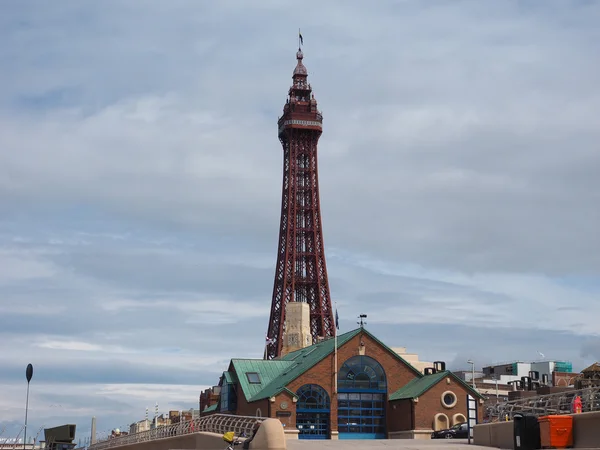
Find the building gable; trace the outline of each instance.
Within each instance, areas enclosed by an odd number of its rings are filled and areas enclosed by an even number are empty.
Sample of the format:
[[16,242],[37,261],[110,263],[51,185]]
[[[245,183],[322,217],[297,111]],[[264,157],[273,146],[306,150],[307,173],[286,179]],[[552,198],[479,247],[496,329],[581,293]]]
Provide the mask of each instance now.
[[466,383],[451,372],[447,370],[428,375],[425,375],[420,378],[415,378],[404,386],[390,395],[389,400],[413,399],[422,395],[441,381],[447,377],[450,377],[461,385],[472,395],[477,398],[483,399],[483,396]]
[[[336,338],[330,338],[316,344],[287,354],[278,359],[270,360],[248,359],[232,359],[228,370],[223,377],[228,382],[238,384],[247,402],[252,402],[273,397],[280,393],[293,381],[330,355],[334,353]],[[422,378],[423,374],[371,333],[363,328],[359,328],[337,336],[337,346],[338,350],[348,343],[354,338],[362,334],[367,336],[386,353],[395,360],[401,363],[413,377]]]
[[[281,392],[289,384],[330,355],[334,353],[336,338],[330,338],[308,347],[286,354],[277,360],[263,361],[267,363],[276,361],[289,363],[290,365],[283,367],[276,377],[272,378],[272,381],[261,389],[248,389],[249,392],[254,392],[251,397],[246,397],[251,402],[272,397]],[[349,343],[352,339],[362,334],[366,335],[371,339],[395,360],[401,363],[412,375],[421,378],[423,374],[371,333],[362,327],[342,334],[337,337],[337,345],[338,351],[345,345]],[[238,373],[238,378],[242,379]]]

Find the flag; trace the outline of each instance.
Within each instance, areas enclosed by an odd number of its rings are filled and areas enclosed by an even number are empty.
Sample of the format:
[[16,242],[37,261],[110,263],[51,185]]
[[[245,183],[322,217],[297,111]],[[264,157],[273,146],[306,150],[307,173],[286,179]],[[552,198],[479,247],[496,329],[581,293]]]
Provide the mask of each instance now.
[[337,309],[336,307],[335,316],[335,323],[336,329],[340,330],[339,329],[339,318]]
[[303,45],[303,37],[301,33],[299,31],[299,36],[300,44]]

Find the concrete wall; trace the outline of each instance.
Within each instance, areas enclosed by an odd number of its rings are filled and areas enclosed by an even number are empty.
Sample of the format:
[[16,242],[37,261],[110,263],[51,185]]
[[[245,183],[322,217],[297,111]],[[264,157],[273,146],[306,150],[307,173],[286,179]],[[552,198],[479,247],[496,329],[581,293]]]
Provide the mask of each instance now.
[[[474,429],[474,444],[484,446],[506,449],[513,449],[513,421],[507,422],[500,422],[476,425]],[[574,420],[573,426],[574,448],[598,448],[600,441],[600,411],[578,414],[573,414]]]
[[573,434],[574,438],[574,448],[597,448],[600,444],[600,412],[587,412],[589,413],[574,414]]
[[[169,450],[173,449],[184,450],[223,450],[228,445],[223,439],[223,434],[203,432],[198,432],[179,436],[175,436],[161,439],[114,447],[110,450]],[[250,445],[250,450],[286,450],[286,439],[284,433],[283,427],[278,419],[266,419],[262,423]]]
[[477,445],[492,447],[504,449],[513,449],[513,421],[508,422],[500,422],[476,425],[473,430],[474,444]]
[[222,450],[228,445],[223,439],[223,435],[219,434],[202,432],[170,437],[155,440],[114,447],[115,450],[159,450],[182,449],[189,449]]

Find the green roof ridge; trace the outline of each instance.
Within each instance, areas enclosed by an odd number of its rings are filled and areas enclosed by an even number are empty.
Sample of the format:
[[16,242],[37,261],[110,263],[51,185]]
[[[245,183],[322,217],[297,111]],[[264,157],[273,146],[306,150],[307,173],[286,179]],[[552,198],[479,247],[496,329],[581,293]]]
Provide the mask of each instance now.
[[417,398],[429,390],[444,378],[450,376],[464,386],[472,394],[479,398],[483,398],[483,396],[449,370],[445,370],[429,375],[425,375],[420,378],[415,378],[389,396],[390,401],[396,400]]
[[205,408],[202,412],[209,412],[216,411],[218,406],[218,403],[216,403],[210,406],[206,407]]
[[[287,362],[291,365],[285,370],[281,372],[280,376],[272,380],[270,384],[258,392],[251,398],[247,401],[251,402],[274,396],[282,392],[290,382],[296,379],[334,351],[336,338],[332,337],[311,346],[303,348],[285,355],[279,359],[271,361]],[[363,329],[359,328],[337,336],[337,346],[338,348],[360,333]]]
[[407,383],[407,384],[390,395],[389,400],[410,399],[418,397],[424,393],[446,376],[446,370],[429,375],[425,375],[419,378],[416,378]]

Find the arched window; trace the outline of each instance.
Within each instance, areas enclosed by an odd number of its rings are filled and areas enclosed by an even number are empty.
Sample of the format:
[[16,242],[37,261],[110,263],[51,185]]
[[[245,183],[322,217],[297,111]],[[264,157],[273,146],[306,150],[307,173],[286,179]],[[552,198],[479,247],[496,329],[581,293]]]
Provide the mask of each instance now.
[[308,384],[301,387],[297,392],[298,399],[296,407],[297,410],[330,410],[330,399],[328,394],[321,386],[313,384]]
[[330,398],[327,392],[321,386],[313,384],[307,384],[299,388],[296,394],[298,398],[296,406],[296,426],[299,431],[299,439],[326,439],[329,434],[330,402]]
[[350,358],[341,366],[338,376],[338,427],[340,439],[364,439],[385,438],[386,434],[385,404],[387,388],[386,376],[382,366],[371,357],[358,355]]
[[387,386],[385,373],[382,366],[377,361],[370,357],[361,355],[352,357],[345,362],[340,369],[338,377],[338,385],[339,389],[365,390],[386,391]]

